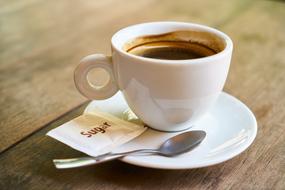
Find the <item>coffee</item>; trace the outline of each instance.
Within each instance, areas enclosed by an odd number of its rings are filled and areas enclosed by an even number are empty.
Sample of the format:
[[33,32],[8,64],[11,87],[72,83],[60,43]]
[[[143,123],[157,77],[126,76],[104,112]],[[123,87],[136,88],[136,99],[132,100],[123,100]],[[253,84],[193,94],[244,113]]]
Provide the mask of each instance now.
[[176,60],[193,59],[205,57],[216,54],[217,53],[213,50],[207,47],[202,45],[189,42],[177,42],[165,41],[161,41],[159,42],[152,42],[140,45],[128,50],[129,53],[140,56],[150,58],[161,59]]
[[216,54],[224,49],[224,43],[217,37],[212,34],[204,32],[192,31],[175,31],[168,33],[164,34],[144,36],[136,38],[126,43],[123,49],[127,52],[131,54],[143,57],[150,58],[158,59],[175,60],[181,60],[202,58]]

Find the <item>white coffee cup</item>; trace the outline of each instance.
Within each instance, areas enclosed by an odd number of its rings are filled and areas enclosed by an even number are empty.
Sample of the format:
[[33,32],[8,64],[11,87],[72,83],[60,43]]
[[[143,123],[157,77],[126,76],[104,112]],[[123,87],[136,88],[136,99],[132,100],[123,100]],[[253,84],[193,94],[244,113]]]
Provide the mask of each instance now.
[[[136,115],[145,123],[152,128],[164,131],[179,131],[190,127],[200,118],[201,118],[214,103],[222,90],[228,74],[233,46],[231,39],[224,33],[213,28],[198,24],[178,22],[153,22],[134,25],[122,29],[113,35],[111,42],[112,46],[112,56],[108,56],[100,54],[90,55],[82,59],[74,73],[74,78],[76,87],[82,94],[88,98],[97,100],[111,97],[119,90],[122,92],[129,106]],[[149,35],[161,34],[176,31],[184,31],[187,30],[209,33],[219,39],[223,44],[223,50],[216,54],[206,57],[196,59],[178,60],[168,60],[147,58],[131,54],[124,51],[123,46],[129,41],[137,37]],[[95,87],[91,85],[87,78],[87,74],[94,68],[101,68],[107,71],[109,75],[109,80],[105,86],[101,87]]]

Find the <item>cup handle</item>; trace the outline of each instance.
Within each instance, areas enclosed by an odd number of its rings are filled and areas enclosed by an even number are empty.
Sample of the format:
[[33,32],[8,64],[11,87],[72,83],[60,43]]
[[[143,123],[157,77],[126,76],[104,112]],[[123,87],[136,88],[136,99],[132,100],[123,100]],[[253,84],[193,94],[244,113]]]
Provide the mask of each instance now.
[[[101,54],[94,54],[85,57],[82,59],[77,67],[74,72],[74,79],[75,85],[79,92],[83,95],[89,99],[95,99],[97,100],[106,99],[114,95],[118,90],[119,89],[116,81],[114,75],[112,59],[110,56],[108,56]],[[109,76],[109,80],[106,85],[98,87],[94,87],[88,80],[87,76],[90,71],[96,68],[101,68],[108,72]]]

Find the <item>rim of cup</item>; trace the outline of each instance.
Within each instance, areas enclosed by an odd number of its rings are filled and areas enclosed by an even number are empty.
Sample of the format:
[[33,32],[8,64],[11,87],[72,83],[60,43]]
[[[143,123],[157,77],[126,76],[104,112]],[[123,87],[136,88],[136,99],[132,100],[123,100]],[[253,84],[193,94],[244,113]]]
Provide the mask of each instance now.
[[[124,28],[116,32],[113,36],[111,40],[112,49],[120,53],[125,56],[130,57],[128,58],[138,59],[142,61],[154,64],[171,64],[175,63],[175,65],[194,64],[200,64],[205,62],[206,63],[210,60],[214,60],[224,56],[232,51],[233,47],[233,43],[229,36],[226,34],[214,28],[204,25],[193,23],[182,22],[168,21],[161,21],[159,22],[149,22],[132,25]],[[178,31],[181,26],[199,31],[207,32],[212,33],[223,40],[225,43],[225,48],[221,51],[213,55],[205,57],[192,59],[178,60],[174,60],[158,59],[143,57],[131,54],[123,50],[122,46],[122,42],[119,46],[118,41],[121,37],[121,35],[134,29],[140,27],[150,27],[156,25],[166,25],[173,26],[177,25],[178,26],[176,30],[174,29],[170,31]],[[123,45],[124,43],[133,38],[128,39],[124,40]],[[186,30],[188,29],[184,29],[182,30]]]

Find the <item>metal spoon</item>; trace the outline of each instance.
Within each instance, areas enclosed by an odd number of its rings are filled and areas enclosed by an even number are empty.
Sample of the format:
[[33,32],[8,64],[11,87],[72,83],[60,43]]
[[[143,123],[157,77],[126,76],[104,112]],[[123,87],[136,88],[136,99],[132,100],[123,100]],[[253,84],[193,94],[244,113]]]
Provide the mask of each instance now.
[[157,149],[143,149],[135,150],[127,152],[119,153],[109,153],[105,154],[95,157],[84,157],[68,159],[53,159],[56,168],[61,169],[69,168],[73,168],[91,165],[97,164],[108,161],[116,159],[121,158],[128,155],[136,155],[155,154],[163,156],[170,157],[174,156],[190,151],[202,142],[206,135],[205,131],[198,130],[196,131],[191,131],[179,134],[167,140]]

